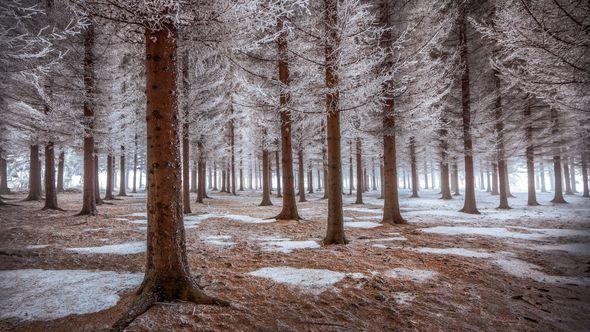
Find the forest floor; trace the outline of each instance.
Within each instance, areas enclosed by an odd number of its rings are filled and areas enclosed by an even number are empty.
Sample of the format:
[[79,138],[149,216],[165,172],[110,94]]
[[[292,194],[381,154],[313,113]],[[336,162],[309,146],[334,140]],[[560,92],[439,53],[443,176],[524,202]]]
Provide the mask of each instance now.
[[[183,302],[158,304],[140,317],[129,327],[130,331],[164,330],[263,331],[452,330],[589,330],[590,315],[590,199],[567,195],[568,205],[551,205],[551,194],[539,194],[540,207],[526,207],[526,193],[516,193],[510,200],[513,210],[496,210],[497,198],[483,192],[477,193],[481,215],[467,215],[456,212],[462,205],[462,196],[450,201],[439,200],[435,191],[422,190],[420,198],[408,198],[408,192],[401,190],[402,215],[408,220],[408,225],[384,226],[379,224],[383,203],[374,192],[366,193],[364,205],[354,205],[354,196],[345,196],[346,235],[350,243],[343,246],[320,246],[326,227],[327,202],[320,199],[322,193],[308,194],[308,202],[298,204],[303,221],[275,221],[272,217],[280,211],[280,200],[273,196],[274,207],[259,207],[260,193],[251,191],[239,192],[238,197],[211,191],[205,204],[192,203],[193,214],[185,217],[188,258],[192,273],[208,293],[231,302],[231,307],[199,306]],[[70,193],[58,196],[65,212],[41,211],[42,202],[18,202],[25,194],[8,195],[17,206],[0,207],[0,330],[39,331],[93,331],[107,329],[130,304],[134,288],[141,282],[145,259],[146,214],[144,192],[99,207],[99,215],[95,217],[76,217],[82,194]]]

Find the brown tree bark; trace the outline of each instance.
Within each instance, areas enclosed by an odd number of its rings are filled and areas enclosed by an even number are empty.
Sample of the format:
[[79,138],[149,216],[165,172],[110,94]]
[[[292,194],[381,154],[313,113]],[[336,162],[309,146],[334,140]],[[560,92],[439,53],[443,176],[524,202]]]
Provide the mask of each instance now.
[[415,139],[412,135],[412,137],[410,137],[410,153],[411,175],[411,183],[412,193],[411,198],[415,198],[419,197],[418,193],[419,189],[419,180],[417,168],[417,161],[416,152]]
[[277,186],[277,198],[281,198],[282,197],[281,180],[281,176],[280,167],[281,169],[280,163],[279,152],[277,149],[275,152],[276,176]]
[[137,177],[138,157],[137,151],[138,145],[138,137],[137,132],[134,137],[134,149],[133,168],[133,176],[132,189],[132,193],[137,193],[137,189],[136,185],[137,181]]
[[[241,158],[240,157],[239,164],[239,191],[244,191],[244,185],[243,168],[243,162]],[[241,153],[240,154],[241,156]]]
[[127,171],[125,163],[125,149],[124,145],[121,145],[120,166],[120,177],[119,192],[116,196],[127,196],[126,191],[126,175]]
[[205,181],[206,183],[205,177],[204,166],[203,143],[199,140],[197,143],[197,149],[199,154],[198,158],[197,167],[197,194],[196,203],[203,203],[205,196]]
[[113,153],[108,153],[107,156],[107,177],[106,182],[105,195],[104,200],[112,200],[114,199],[113,192],[113,166],[114,158],[112,154]]
[[453,193],[453,196],[460,196],[459,181],[459,174],[458,165],[455,159],[456,158],[453,158],[451,174],[451,189]]
[[37,201],[42,199],[41,186],[41,173],[39,155],[39,145],[30,145],[29,171],[29,192],[28,196],[23,201]]
[[473,157],[473,152],[471,132],[470,85],[469,71],[467,29],[465,18],[465,4],[461,4],[459,10],[458,24],[459,30],[459,50],[460,60],[463,70],[461,78],[461,88],[463,131],[465,175],[465,194],[464,205],[460,212],[471,214],[479,214],[476,205],[474,182]]
[[[383,162],[381,162],[379,167],[380,171],[380,186],[379,184],[380,190],[380,196],[377,198],[380,199],[384,199],[384,169]],[[396,181],[397,183],[397,178]]]
[[446,110],[443,110],[441,114],[441,126],[439,130],[440,143],[439,144],[440,154],[441,158],[440,163],[440,172],[441,199],[446,200],[452,199],[450,184],[449,164],[448,159],[448,143],[447,139],[448,133],[446,115]]
[[252,154],[250,154],[249,167],[249,179],[248,188],[249,190],[253,190],[255,186],[254,185],[254,162],[252,159]]
[[45,146],[45,174],[44,178],[45,182],[45,204],[42,210],[50,209],[64,211],[58,206],[57,199],[56,187],[55,178],[55,163],[54,142],[48,142]]
[[326,187],[328,191],[328,205],[327,234],[323,241],[326,245],[333,244],[347,244],[344,232],[342,201],[342,174],[341,151],[340,122],[339,97],[339,93],[336,89],[338,84],[337,69],[337,47],[339,38],[337,28],[337,22],[338,0],[324,0],[324,25],[327,33],[326,36],[324,52],[325,56],[325,82],[327,90],[326,97],[327,125],[327,133],[328,179],[328,183]]
[[581,169],[582,173],[583,189],[583,197],[590,197],[590,193],[588,179],[587,156],[586,152],[582,152],[581,159]]
[[193,164],[190,171],[191,172],[190,177],[190,192],[195,193],[197,192],[197,162],[193,160]]
[[[380,197],[384,199],[383,218],[382,222],[385,224],[403,224],[407,222],[402,218],[400,210],[398,192],[397,158],[396,151],[396,132],[395,134],[396,119],[393,89],[394,81],[388,80],[383,84],[382,88],[384,92],[383,97],[383,164],[380,163],[380,185],[381,193]],[[382,0],[380,6],[380,26],[385,29],[383,33],[383,40],[391,44],[392,38],[391,29],[392,23],[390,13],[390,1],[386,0]],[[388,71],[392,70],[393,63],[392,62],[391,50],[388,45],[387,52],[391,56],[385,57],[382,65],[384,70]]]
[[507,188],[507,180],[508,175],[506,173],[507,168],[506,166],[504,144],[504,125],[502,117],[503,113],[501,95],[501,87],[500,74],[498,71],[494,71],[493,76],[495,87],[495,118],[496,144],[496,150],[498,162],[499,180],[499,197],[500,201],[498,209],[511,209],[508,203]]
[[283,17],[277,18],[277,30],[279,31],[278,44],[278,59],[279,79],[282,85],[279,98],[280,100],[281,144],[283,175],[283,204],[281,212],[275,218],[278,220],[297,220],[301,219],[298,213],[295,198],[295,194],[293,174],[292,155],[291,122],[291,116],[290,112],[286,107],[290,99],[290,94],[287,89],[289,85],[288,49],[287,40],[287,32],[283,26]]
[[311,159],[308,164],[308,193],[314,193],[313,182],[313,165]]
[[569,163],[569,158],[564,156],[563,161],[563,171],[565,186],[565,194],[568,195],[572,195],[574,194],[572,190],[571,184]]
[[326,133],[327,135],[326,126],[324,120],[321,121],[322,144],[322,160],[323,176],[324,180],[323,189],[324,193],[322,197],[322,199],[328,199],[328,191],[327,187],[328,175],[327,150],[327,138]]
[[215,304],[226,305],[227,303],[206,295],[192,279],[186,253],[181,194],[181,158],[179,148],[177,96],[176,91],[176,28],[171,24],[164,21],[162,29],[155,32],[146,27],[146,87],[147,107],[146,111],[147,133],[148,197],[147,259],[144,280],[132,305],[131,309],[118,320],[112,328],[116,331],[122,331],[136,318],[157,302],[168,302],[176,300],[188,301],[200,304]]
[[99,159],[98,152],[95,151],[94,156],[94,186],[95,194],[94,196],[96,201],[96,205],[100,205],[104,204],[104,202],[101,197],[100,194],[99,172]]
[[492,184],[491,195],[499,195],[498,186],[498,167],[497,163],[492,163]]
[[[225,168],[222,168],[221,181],[221,192],[226,192],[226,173]],[[195,174],[196,176],[196,171]]]
[[236,185],[235,162],[235,128],[233,116],[233,105],[231,111],[232,114],[229,123],[230,146],[230,154],[231,152],[230,161],[231,183],[231,193],[236,196]]
[[375,168],[374,157],[372,157],[371,160],[371,174],[372,172],[371,179],[371,190],[373,191],[377,190],[376,181],[376,175]]
[[353,154],[352,141],[349,141],[349,195],[352,195],[352,191],[355,190],[354,179],[354,174],[353,167],[354,169],[353,158]]
[[182,138],[182,186],[183,208],[183,213],[188,214],[192,213],[190,205],[190,186],[189,188],[190,180],[190,143],[189,139],[190,131],[189,106],[189,93],[190,89],[189,72],[189,60],[188,49],[182,53],[182,72],[183,94],[184,99],[183,106]]
[[218,189],[217,185],[218,181],[217,178],[217,165],[215,161],[213,163],[213,186],[212,190],[217,191]]
[[58,158],[57,177],[57,193],[61,193],[65,191],[64,188],[64,171],[65,155],[64,151],[61,151]]
[[299,198],[299,202],[306,202],[305,192],[304,181],[305,183],[304,172],[304,160],[303,151],[300,147],[298,150],[298,184]]
[[258,206],[268,206],[272,205],[270,197],[270,192],[269,188],[270,186],[269,182],[270,178],[269,171],[269,151],[265,149],[262,152],[262,168],[263,172],[262,181],[262,191],[263,189],[262,202]]
[[357,182],[356,199],[355,204],[363,204],[363,193],[364,183],[362,165],[362,145],[361,141],[358,136],[356,139],[356,164],[357,178]]
[[526,153],[527,168],[528,188],[528,194],[527,205],[531,206],[535,206],[539,205],[536,198],[535,178],[534,159],[534,151],[533,132],[531,116],[531,101],[527,100],[527,105],[524,110],[525,124],[526,122],[525,131],[525,137],[527,142]]
[[10,194],[11,192],[8,186],[8,173],[7,160],[2,149],[0,147],[0,195],[5,194]]
[[553,149],[553,162],[554,170],[553,174],[554,180],[553,185],[554,193],[554,197],[551,202],[556,203],[567,203],[563,196],[563,192],[561,166],[561,158],[560,149],[558,145],[559,133],[559,120],[557,110],[551,107],[550,113],[552,124],[552,133],[555,145]]

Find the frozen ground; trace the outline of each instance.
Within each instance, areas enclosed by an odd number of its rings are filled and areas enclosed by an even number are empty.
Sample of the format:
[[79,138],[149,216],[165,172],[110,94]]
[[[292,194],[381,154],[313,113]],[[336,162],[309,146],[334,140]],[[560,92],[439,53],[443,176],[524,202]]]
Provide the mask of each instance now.
[[[356,205],[354,196],[344,196],[345,231],[349,244],[345,246],[320,246],[326,227],[326,201],[320,199],[323,193],[308,194],[308,202],[298,204],[302,221],[277,221],[271,218],[280,211],[281,202],[273,196],[273,207],[259,207],[260,192],[240,192],[238,197],[211,192],[205,204],[192,204],[193,214],[185,216],[187,253],[191,272],[208,293],[230,301],[235,306],[228,308],[197,306],[186,303],[156,306],[134,323],[130,330],[234,330],[237,325],[243,330],[299,330],[322,331],[361,330],[430,330],[586,330],[590,314],[590,199],[567,195],[568,205],[550,205],[551,194],[539,194],[540,207],[526,207],[526,194],[520,193],[509,199],[512,210],[496,210],[497,198],[483,192],[477,192],[480,215],[467,215],[457,212],[462,207],[462,197],[441,201],[435,191],[420,191],[421,198],[410,199],[403,189],[400,194],[402,214],[409,224],[400,226],[385,226],[380,223],[383,202],[374,191],[364,196],[365,205]],[[67,212],[41,212],[42,202],[18,202],[20,207],[0,207],[0,330],[76,331],[106,329],[129,304],[131,289],[140,283],[145,262],[147,218],[144,195],[128,197],[100,207],[97,217],[75,217],[82,196],[78,194],[63,194],[58,199]]]

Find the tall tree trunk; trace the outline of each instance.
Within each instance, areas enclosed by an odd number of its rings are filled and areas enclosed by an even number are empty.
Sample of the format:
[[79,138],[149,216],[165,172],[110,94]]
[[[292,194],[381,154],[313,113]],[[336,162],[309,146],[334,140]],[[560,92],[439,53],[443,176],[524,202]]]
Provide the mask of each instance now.
[[[208,184],[207,188],[211,190],[213,187],[213,176],[212,169],[209,165],[208,170]],[[240,161],[240,165],[242,162],[243,161]]]
[[231,161],[230,164],[227,165],[226,176],[226,192],[231,194],[232,193],[231,182],[232,174],[230,169],[231,165]]
[[279,152],[277,149],[275,152],[276,176],[277,186],[277,198],[281,198],[282,196],[281,182],[281,178],[280,167],[281,169],[280,163]]
[[405,166],[404,168],[402,164],[402,177],[403,185],[403,189],[407,189],[407,181]]
[[318,191],[322,190],[322,186],[321,175],[320,167],[317,167],[316,170],[317,185]]
[[461,4],[459,11],[458,24],[460,36],[459,50],[461,63],[463,70],[461,78],[461,88],[463,131],[465,175],[465,193],[464,206],[460,211],[465,213],[474,214],[480,214],[476,206],[475,191],[474,187],[473,154],[471,131],[470,86],[467,35],[465,17],[465,4]]
[[323,189],[324,193],[322,199],[328,199],[328,174],[327,151],[327,129],[324,120],[321,121],[322,143],[322,160],[323,176],[324,180]]
[[575,160],[573,157],[569,160],[571,160],[570,165],[570,176],[572,193],[574,194],[578,193],[576,186],[575,173]]
[[[380,199],[384,199],[384,169],[383,162],[380,162],[379,168],[380,170],[380,185],[379,183],[380,191],[380,196],[377,198]],[[395,179],[396,181],[397,183],[397,179]],[[384,210],[385,212],[385,209]]]
[[417,163],[416,152],[415,139],[412,135],[412,137],[410,137],[410,152],[411,174],[411,181],[412,193],[411,198],[415,198],[419,197],[418,193],[419,187],[419,180],[417,168]]
[[[64,188],[64,171],[65,155],[64,151],[61,151],[58,158],[57,177],[57,193],[61,193],[65,191]],[[5,159],[4,161],[4,165],[6,163]]]
[[112,328],[116,331],[122,331],[136,318],[156,303],[181,300],[202,304],[227,304],[206,295],[191,278],[186,252],[182,207],[181,186],[181,172],[178,127],[178,112],[177,105],[175,60],[176,56],[176,29],[172,24],[165,22],[161,30],[153,31],[146,28],[146,81],[147,112],[146,116],[148,141],[147,146],[148,164],[150,168],[148,172],[148,204],[147,259],[144,280],[135,299],[131,309],[118,320]]
[[357,178],[357,182],[356,199],[355,204],[363,204],[363,190],[364,186],[362,166],[362,144],[359,136],[356,139],[356,164]]
[[563,171],[565,186],[565,194],[568,195],[573,195],[573,192],[571,186],[570,174],[569,167],[568,162],[569,164],[569,158],[564,156],[563,161]]
[[99,156],[97,151],[95,151],[94,156],[94,175],[93,173],[94,179],[94,186],[95,194],[94,196],[96,201],[96,205],[100,205],[104,204],[104,202],[100,196],[100,192],[99,171]]
[[446,110],[443,110],[441,117],[441,127],[439,130],[440,143],[439,144],[441,158],[440,165],[440,169],[441,177],[440,181],[441,191],[441,199],[446,200],[450,200],[452,198],[449,180],[449,172],[448,149],[448,144],[447,137],[448,133],[446,115]]
[[244,191],[244,186],[243,169],[243,163],[241,159],[240,158],[239,165],[239,191]]
[[582,179],[583,183],[583,197],[590,197],[589,183],[587,182],[589,181],[588,176],[587,159],[587,155],[584,151],[581,156]]
[[104,200],[112,200],[114,199],[113,194],[113,160],[114,159],[112,153],[109,152],[107,155],[107,175],[106,182],[105,195]]
[[189,139],[190,131],[189,104],[189,93],[190,89],[189,72],[189,59],[188,50],[185,50],[182,55],[182,72],[183,94],[183,105],[182,140],[182,186],[183,208],[183,214],[191,214],[190,197],[190,143]]
[[493,76],[495,87],[495,116],[496,146],[496,150],[498,162],[499,180],[499,194],[500,202],[498,208],[501,209],[511,209],[508,203],[507,188],[507,177],[506,170],[507,170],[505,158],[504,141],[504,125],[502,117],[503,113],[501,95],[501,83],[498,71],[494,71]]
[[487,182],[486,180],[487,185],[486,188],[486,192],[491,193],[491,183],[490,172],[488,169],[486,172],[486,176]]
[[545,178],[545,171],[544,162],[541,156],[540,160],[541,158],[539,165],[539,174],[541,186],[541,192],[543,193],[547,192]]
[[5,155],[2,149],[0,147],[0,195],[5,194],[10,194],[11,192],[8,186],[8,173],[7,160]]
[[525,124],[526,122],[525,133],[527,143],[526,152],[527,167],[528,187],[528,196],[527,205],[531,206],[535,206],[539,205],[536,199],[535,177],[534,160],[533,132],[531,116],[531,103],[530,98],[527,102],[527,105],[524,110]]
[[202,197],[205,198],[210,198],[207,194],[207,183],[206,179],[207,175],[206,173],[207,165],[207,161],[205,157],[205,155],[202,159],[201,175],[200,177],[202,180],[202,185],[199,187],[202,192],[201,193]]
[[371,190],[373,191],[377,190],[376,181],[376,175],[375,168],[374,157],[372,157],[371,160]]
[[436,188],[435,179],[435,172],[434,163],[431,157],[430,162],[430,168],[431,184],[431,188],[434,189]]
[[453,191],[453,195],[456,196],[460,196],[459,181],[459,174],[458,165],[455,159],[456,158],[453,158],[453,162],[451,166],[452,167],[451,174],[451,190]]
[[137,181],[137,177],[138,157],[137,151],[138,147],[138,136],[136,132],[134,139],[134,147],[133,168],[133,176],[132,189],[132,193],[137,193],[137,187],[136,185]]
[[218,183],[217,176],[217,165],[215,161],[213,163],[213,190],[216,191],[218,190],[217,183]]
[[43,210],[47,209],[58,210],[63,210],[58,207],[57,198],[55,178],[55,165],[54,142],[48,142],[45,147],[45,204]]
[[190,180],[190,192],[195,193],[197,192],[197,161],[193,161],[191,169]]
[[508,161],[509,160],[505,159],[504,167],[505,171],[504,172],[505,176],[504,176],[506,188],[507,197],[515,197],[515,196],[511,194],[509,176],[508,165]]
[[304,175],[304,160],[303,151],[300,147],[298,150],[298,184],[299,198],[299,202],[306,202],[305,194],[304,181],[305,180]]
[[352,191],[355,190],[354,181],[353,161],[353,154],[352,141],[349,141],[349,189],[349,195],[352,195]]
[[310,159],[308,166],[308,193],[314,193],[313,184],[313,165],[311,160]]
[[25,201],[37,201],[42,199],[41,188],[41,173],[39,157],[39,145],[30,145],[29,172],[29,193]]
[[124,145],[121,145],[120,166],[120,179],[119,192],[116,196],[127,196],[126,193],[126,174],[127,172],[125,162],[125,149]]
[[262,167],[263,171],[262,182],[262,187],[263,191],[262,202],[258,206],[268,206],[272,205],[270,197],[270,192],[269,188],[270,186],[269,182],[270,178],[269,165],[269,151],[265,149],[262,152]]
[[233,117],[233,105],[231,109],[232,117],[230,120],[230,125],[229,129],[230,135],[230,150],[231,156],[230,161],[231,183],[231,193],[236,196],[236,184],[235,161],[235,129]]
[[428,179],[428,163],[425,159],[424,162],[424,189],[428,189],[429,188]]
[[498,186],[498,167],[497,163],[492,163],[492,184],[491,195],[499,195]]
[[205,180],[204,176],[203,167],[204,161],[203,150],[203,143],[199,140],[197,143],[197,149],[199,154],[198,158],[197,167],[197,194],[196,203],[203,203],[204,197]]
[[95,74],[93,49],[95,41],[95,32],[93,23],[90,23],[84,34],[84,83],[85,90],[84,109],[84,117],[89,120],[84,135],[84,146],[83,169],[84,173],[83,188],[83,205],[81,210],[77,215],[97,215],[95,192],[95,186],[99,185],[95,183],[94,174],[94,145],[93,130],[95,117],[92,100],[95,87]]
[[254,188],[254,163],[252,159],[252,155],[250,153],[249,170],[249,183],[248,188],[249,190],[253,190]]
[[553,164],[554,168],[553,172],[554,182],[553,180],[554,197],[551,202],[556,203],[567,203],[563,197],[562,176],[561,172],[562,170],[560,149],[558,145],[559,133],[559,122],[557,110],[551,107],[550,112],[552,124],[552,134],[554,141],[555,145],[553,149]]
[[279,79],[283,87],[280,92],[280,111],[281,133],[281,144],[283,175],[283,204],[281,212],[276,217],[277,220],[300,220],[295,199],[295,195],[293,174],[292,155],[291,122],[291,115],[287,106],[290,100],[290,93],[288,89],[290,79],[289,78],[287,32],[283,25],[283,17],[277,18],[277,31],[279,32],[278,43],[278,61]]
[[226,192],[226,173],[225,168],[222,168],[221,181],[221,192]]
[[324,244],[343,244],[347,243],[344,232],[342,201],[342,174],[341,151],[340,122],[339,99],[339,93],[336,89],[338,84],[337,69],[337,46],[339,38],[337,28],[338,0],[324,0],[324,25],[327,31],[324,51],[325,57],[325,82],[327,90],[326,97],[327,125],[327,130],[328,180],[328,206],[327,233],[324,239]]
[[367,169],[365,166],[363,169],[363,192],[368,192],[368,187],[369,179],[367,173]]

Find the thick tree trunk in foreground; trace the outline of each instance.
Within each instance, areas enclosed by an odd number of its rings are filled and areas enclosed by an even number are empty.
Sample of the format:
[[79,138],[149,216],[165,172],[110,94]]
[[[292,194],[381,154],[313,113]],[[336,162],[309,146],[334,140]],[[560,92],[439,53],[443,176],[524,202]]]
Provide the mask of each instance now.
[[[393,90],[393,81],[389,80],[381,86],[384,91],[383,100],[383,164],[380,163],[380,198],[384,198],[383,216],[382,223],[391,225],[396,224],[402,224],[406,222],[401,215],[399,203],[398,190],[397,159],[396,150],[395,121],[396,117],[394,108],[395,104]],[[392,24],[390,14],[390,4],[389,0],[381,0],[380,16],[379,18],[381,27],[385,29],[383,33],[383,39],[390,42],[392,39],[391,29]],[[387,71],[391,70],[393,66],[391,52],[391,48],[386,51],[390,55],[384,59],[383,65],[383,69]]]
[[41,186],[41,172],[39,156],[39,145],[30,145],[29,171],[29,192],[28,196],[23,200],[27,201],[37,201],[42,199]]
[[527,105],[524,110],[525,121],[526,125],[525,130],[525,135],[527,143],[526,152],[527,171],[528,185],[528,194],[527,205],[532,206],[539,205],[536,198],[535,177],[534,159],[533,132],[532,124],[531,119],[531,100],[527,100]]
[[289,77],[287,36],[287,32],[283,27],[283,17],[277,18],[277,29],[280,33],[278,39],[278,59],[279,79],[283,86],[280,92],[280,102],[281,144],[283,175],[283,206],[281,211],[276,217],[277,220],[300,220],[295,199],[295,194],[293,174],[292,155],[291,122],[291,116],[290,111],[286,108],[290,99],[290,92],[287,90],[289,85]]
[[262,183],[263,194],[262,197],[262,202],[258,206],[268,206],[272,205],[270,197],[270,192],[269,188],[270,186],[269,179],[270,181],[269,162],[270,164],[269,157],[269,150],[263,150],[262,155],[262,166],[263,170]]
[[64,171],[65,155],[64,151],[61,151],[58,158],[57,177],[57,193],[61,193],[64,192]]
[[327,150],[326,146],[327,146],[326,126],[324,121],[322,119],[321,123],[322,141],[322,157],[323,179],[324,177],[323,189],[324,195],[323,193],[322,199],[327,199],[328,197],[327,183],[328,179],[328,171],[327,154]]
[[460,6],[458,19],[460,46],[460,59],[463,71],[461,78],[462,102],[463,137],[464,147],[465,189],[465,194],[464,205],[460,212],[472,214],[479,214],[476,205],[474,182],[473,157],[473,152],[471,132],[470,87],[467,31],[465,19],[465,4]]
[[146,112],[147,132],[148,195],[148,219],[146,265],[144,281],[140,287],[132,308],[115,323],[112,330],[121,331],[140,315],[157,302],[168,302],[176,300],[188,301],[200,304],[226,304],[225,302],[212,298],[203,293],[191,277],[186,251],[182,209],[181,184],[181,159],[179,146],[175,59],[176,55],[176,28],[170,24],[163,23],[164,27],[158,31],[146,30],[146,86],[147,108]]
[[325,82],[327,90],[326,97],[327,125],[327,129],[328,179],[328,183],[326,187],[328,191],[328,207],[327,230],[326,236],[323,240],[324,244],[343,244],[347,243],[344,232],[342,201],[342,175],[341,152],[340,122],[339,99],[339,93],[336,89],[338,83],[337,70],[336,66],[337,62],[337,44],[338,40],[337,21],[337,9],[338,0],[324,0],[324,25],[326,29],[326,39],[324,52],[325,56]]
[[190,146],[189,137],[190,133],[189,104],[189,93],[190,89],[189,72],[189,64],[188,51],[185,51],[182,56],[182,72],[183,94],[184,99],[183,104],[182,140],[182,186],[183,208],[183,214],[191,214],[190,199]]
[[113,194],[113,166],[114,158],[112,154],[113,153],[108,153],[107,156],[107,174],[105,194],[104,200],[112,200],[114,199]]
[[125,148],[122,144],[121,146],[120,165],[120,179],[119,192],[117,196],[127,196],[126,193],[126,174],[127,172],[125,162]]
[[58,207],[57,198],[55,178],[55,165],[54,142],[48,142],[45,147],[45,178],[44,176],[45,184],[45,204],[43,210],[47,209],[58,210],[63,210]]
[[582,153],[581,158],[582,177],[583,185],[583,197],[590,197],[589,183],[587,163],[587,157],[586,153]]
[[410,153],[411,175],[411,183],[412,193],[411,198],[415,198],[419,197],[418,193],[419,189],[419,180],[417,168],[416,152],[415,141],[414,137],[410,137]]
[[361,141],[359,137],[356,137],[356,162],[357,178],[357,182],[356,199],[355,204],[363,204],[363,194],[364,184],[362,162],[362,145]]
[[304,160],[303,151],[300,147],[300,149],[298,149],[298,184],[299,198],[299,202],[306,202],[305,194],[304,181],[305,180],[304,175]]

